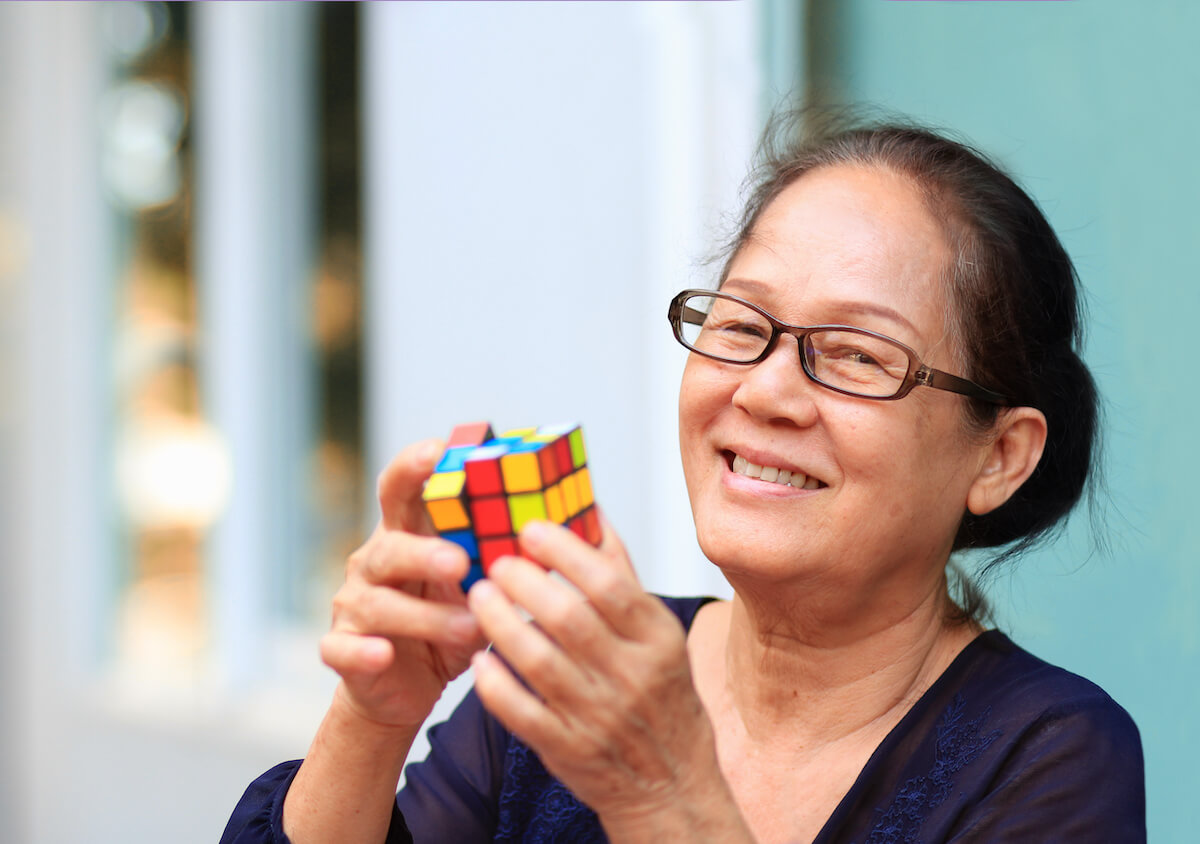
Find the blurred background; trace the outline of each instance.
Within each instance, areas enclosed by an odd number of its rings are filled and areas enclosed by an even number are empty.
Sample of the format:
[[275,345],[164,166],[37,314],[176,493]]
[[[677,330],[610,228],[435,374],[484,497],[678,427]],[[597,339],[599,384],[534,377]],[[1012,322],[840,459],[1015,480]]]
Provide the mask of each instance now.
[[1089,358],[1108,403],[1108,476],[1099,547],[1087,519],[990,585],[999,625],[1030,650],[1098,681],[1135,716],[1145,740],[1151,840],[1191,841],[1200,743],[1200,536],[1194,342],[1200,311],[1200,170],[1194,144],[1200,133],[1200,7],[1187,0],[931,3],[861,0],[745,0],[727,3],[0,3],[0,842],[214,842],[243,788],[274,762],[303,755],[335,682],[315,652],[346,556],[374,525],[373,477],[400,446],[479,418],[503,428],[563,421],[584,423],[598,499],[625,537],[647,588],[677,594],[727,592],[695,547],[677,456],[674,401],[683,360],[664,319],[671,294],[713,280],[709,257],[729,227],[757,134],[771,107],[786,97],[820,104],[869,103],[956,131],[999,159],[1039,199],[1075,259],[1089,296]]

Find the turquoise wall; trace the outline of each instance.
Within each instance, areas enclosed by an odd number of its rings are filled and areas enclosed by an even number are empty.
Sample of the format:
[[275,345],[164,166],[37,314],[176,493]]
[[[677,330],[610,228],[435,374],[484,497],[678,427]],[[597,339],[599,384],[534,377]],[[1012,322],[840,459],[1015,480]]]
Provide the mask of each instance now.
[[1200,4],[1190,0],[1089,0],[1085,2],[883,2],[879,0],[813,0],[806,22],[806,76],[810,95],[835,103],[871,103],[957,130],[1004,163],[1041,204],[1074,258],[1088,294],[1091,324],[1087,355],[1108,404],[1108,492],[1102,532],[1111,547],[1095,554],[1087,518],[1077,518],[1062,541],[1026,558],[991,587],[1001,625],[1028,649],[1099,682],[1132,713],[1142,732],[1146,754],[1150,836],[1155,842],[1193,841],[1200,778],[1200,511],[1200,353]]

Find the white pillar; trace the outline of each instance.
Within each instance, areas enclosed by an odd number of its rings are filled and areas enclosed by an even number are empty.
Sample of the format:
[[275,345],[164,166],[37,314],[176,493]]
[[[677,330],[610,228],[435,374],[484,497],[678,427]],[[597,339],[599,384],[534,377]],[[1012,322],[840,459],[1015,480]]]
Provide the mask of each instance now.
[[308,478],[306,473],[312,424],[310,353],[307,346],[314,231],[313,97],[316,59],[312,48],[314,9],[309,4],[223,3],[191,6],[193,40],[196,270],[202,327],[201,373],[205,411],[228,445],[233,467],[233,490],[228,509],[215,530],[207,557],[215,664],[233,688],[244,686],[263,665],[265,636],[302,567]]
[[73,699],[106,648],[113,573],[109,450],[112,232],[99,177],[99,100],[109,75],[98,32],[98,7],[88,4],[4,4],[0,11],[0,162],[0,214],[4,243],[0,248],[0,390],[0,593],[5,600],[0,626],[0,839],[14,842],[48,840],[61,809],[61,772],[70,755],[60,735]]

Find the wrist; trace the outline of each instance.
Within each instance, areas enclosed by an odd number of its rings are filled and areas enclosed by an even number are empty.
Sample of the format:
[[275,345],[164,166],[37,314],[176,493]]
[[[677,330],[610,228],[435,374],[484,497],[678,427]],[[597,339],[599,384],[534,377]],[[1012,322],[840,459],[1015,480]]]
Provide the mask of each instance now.
[[600,814],[600,820],[610,840],[631,843],[661,844],[665,842],[719,842],[723,844],[754,844],[754,839],[719,769],[714,766],[709,777],[679,789],[664,791],[635,803],[608,809]]
[[417,719],[392,722],[380,719],[371,715],[348,693],[344,683],[339,683],[335,690],[332,702],[326,716],[327,723],[339,733],[355,734],[361,741],[386,744],[396,743],[409,744],[419,732],[429,713],[424,713]]

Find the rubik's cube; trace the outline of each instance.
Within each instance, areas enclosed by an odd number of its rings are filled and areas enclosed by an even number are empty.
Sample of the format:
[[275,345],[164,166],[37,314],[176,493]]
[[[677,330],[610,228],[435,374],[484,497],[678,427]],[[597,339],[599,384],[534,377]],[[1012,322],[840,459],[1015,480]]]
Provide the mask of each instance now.
[[488,568],[500,556],[518,554],[517,534],[528,521],[542,519],[565,525],[588,542],[598,546],[601,532],[594,501],[581,426],[574,424],[515,429],[495,437],[489,423],[481,422],[457,426],[450,435],[446,450],[424,488],[423,501],[434,527],[442,536],[463,547],[471,560],[471,570],[463,582],[464,589],[487,573]]

